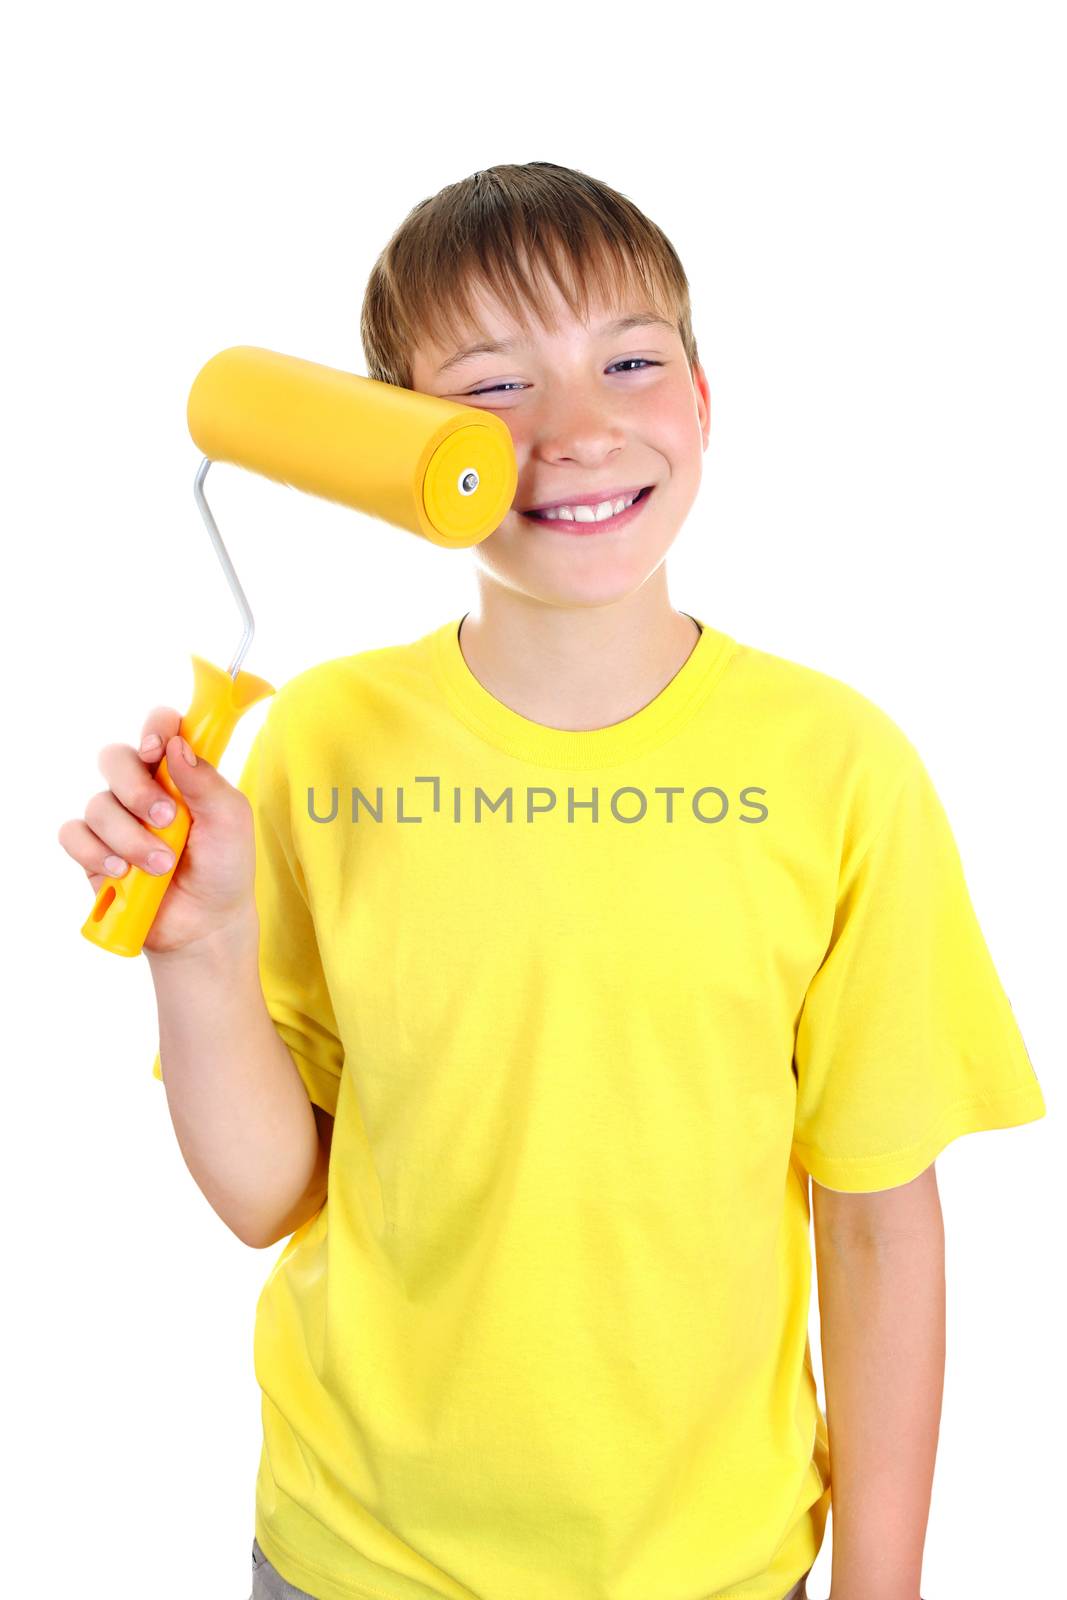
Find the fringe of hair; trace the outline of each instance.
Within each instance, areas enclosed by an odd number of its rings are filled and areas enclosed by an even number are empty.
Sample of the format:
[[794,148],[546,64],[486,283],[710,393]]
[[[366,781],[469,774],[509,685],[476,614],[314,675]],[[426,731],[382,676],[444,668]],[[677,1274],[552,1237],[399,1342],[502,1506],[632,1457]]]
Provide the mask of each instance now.
[[679,258],[665,234],[624,195],[582,172],[547,162],[505,164],[478,171],[418,203],[395,231],[370,271],[361,313],[361,340],[370,378],[411,389],[413,352],[422,342],[459,344],[476,319],[470,290],[477,285],[508,310],[529,337],[531,310],[543,327],[548,325],[549,311],[543,285],[550,279],[574,316],[587,321],[590,292],[612,295],[619,306],[634,293],[657,313],[675,322],[691,369],[698,357],[692,329],[689,286]]

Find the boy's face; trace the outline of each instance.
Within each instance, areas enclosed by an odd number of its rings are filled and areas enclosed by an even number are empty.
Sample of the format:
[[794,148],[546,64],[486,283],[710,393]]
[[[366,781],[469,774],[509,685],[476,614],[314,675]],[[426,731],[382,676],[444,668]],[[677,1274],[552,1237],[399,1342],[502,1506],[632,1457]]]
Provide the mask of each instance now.
[[[512,433],[518,468],[518,485],[513,505],[500,527],[475,548],[478,562],[503,585],[554,606],[573,607],[606,605],[634,593],[661,564],[696,498],[709,436],[710,408],[707,380],[698,362],[691,372],[676,325],[657,322],[620,331],[599,332],[603,325],[630,313],[656,314],[637,293],[623,305],[590,299],[588,327],[576,319],[551,283],[555,313],[549,330],[534,324],[528,344],[505,308],[477,293],[478,319],[458,348],[490,341],[517,340],[508,352],[479,352],[440,370],[458,351],[446,345],[421,345],[413,359],[412,389],[497,413]],[[653,493],[619,522],[543,521],[524,514],[529,508],[595,496],[599,502],[648,485]]]

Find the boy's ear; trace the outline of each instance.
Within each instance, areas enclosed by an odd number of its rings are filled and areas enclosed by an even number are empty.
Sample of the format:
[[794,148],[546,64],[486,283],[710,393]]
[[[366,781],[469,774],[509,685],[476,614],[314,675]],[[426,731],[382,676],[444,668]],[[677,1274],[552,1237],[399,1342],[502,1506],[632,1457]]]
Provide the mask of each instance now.
[[698,359],[692,365],[692,375],[704,450],[708,447],[710,432],[710,390],[704,370]]

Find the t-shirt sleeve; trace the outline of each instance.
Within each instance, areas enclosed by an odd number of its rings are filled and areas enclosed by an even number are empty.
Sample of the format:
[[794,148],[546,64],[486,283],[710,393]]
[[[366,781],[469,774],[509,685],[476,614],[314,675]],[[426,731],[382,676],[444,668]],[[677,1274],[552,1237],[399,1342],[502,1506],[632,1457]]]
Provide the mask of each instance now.
[[851,861],[845,849],[829,946],[806,991],[795,1038],[794,1067],[797,1083],[794,1147],[798,1159],[817,1184],[843,1192],[870,1192],[906,1184],[927,1168],[950,1142],[964,1134],[1033,1122],[1046,1114],[1042,1094],[1019,1029],[978,924],[949,822],[925,767],[909,741],[902,779],[896,782],[886,813]]
[[[334,1116],[344,1055],[321,957],[305,879],[293,841],[290,784],[286,759],[285,710],[279,691],[254,739],[237,786],[252,805],[256,847],[255,894],[260,931],[259,973],[266,1006],[280,1036],[288,1048],[312,1102]],[[152,1066],[153,1076],[162,1081],[161,1061],[158,1051]]]

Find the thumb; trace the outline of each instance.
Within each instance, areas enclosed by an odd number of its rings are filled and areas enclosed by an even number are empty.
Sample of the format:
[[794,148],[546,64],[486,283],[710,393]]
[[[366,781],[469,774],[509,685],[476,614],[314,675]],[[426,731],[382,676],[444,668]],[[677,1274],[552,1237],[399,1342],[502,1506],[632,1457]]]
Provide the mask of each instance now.
[[215,767],[193,753],[187,742],[181,735],[175,734],[166,743],[167,770],[193,814],[210,810],[216,794],[216,786],[220,781],[220,776]]

